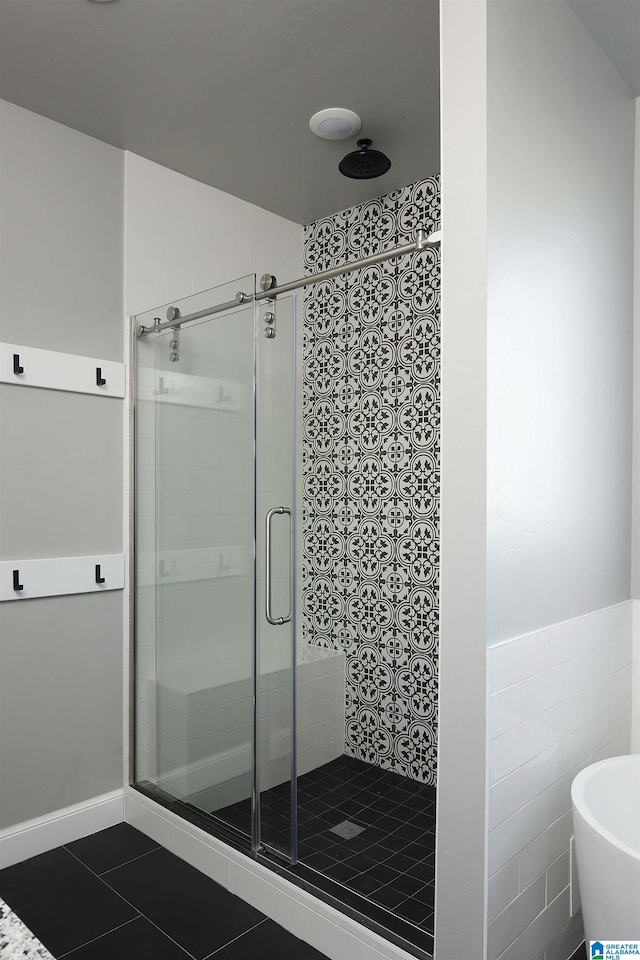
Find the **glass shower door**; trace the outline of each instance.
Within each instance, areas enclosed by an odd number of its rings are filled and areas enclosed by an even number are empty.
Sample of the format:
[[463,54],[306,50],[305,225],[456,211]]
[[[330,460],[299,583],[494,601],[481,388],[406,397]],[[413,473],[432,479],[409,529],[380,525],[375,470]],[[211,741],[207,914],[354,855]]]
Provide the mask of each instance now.
[[[145,614],[153,622],[137,624],[137,635],[153,645],[153,658],[148,654],[145,686],[146,709],[153,735],[153,750],[146,753],[147,775],[162,794],[210,815],[252,796],[255,570],[255,416],[254,303],[175,329],[171,328],[138,340],[137,463],[138,512],[136,546],[139,588],[146,590],[139,615]],[[183,316],[218,303],[233,301],[237,292],[254,294],[254,276],[174,304]],[[251,812],[233,825],[250,837]],[[153,326],[154,314],[136,320]],[[165,309],[156,311],[164,322]],[[151,512],[146,498],[154,500]]]
[[296,475],[295,439],[298,434],[296,419],[299,409],[295,401],[296,347],[295,297],[278,297],[277,302],[262,301],[258,306],[257,371],[258,397],[257,414],[257,548],[258,568],[256,632],[257,640],[257,790],[259,797],[261,846],[296,861],[296,803],[295,704],[297,671],[296,588]]
[[[267,514],[272,506],[290,509],[292,484],[291,370],[293,316],[290,303],[276,307],[277,320],[269,326],[254,301],[187,324],[149,335],[137,341],[136,420],[136,783],[168,801],[177,801],[240,832],[257,849],[262,839],[288,856],[291,850],[291,805],[294,679],[290,624],[270,624],[267,619],[267,599],[275,621],[288,618],[292,601],[290,515],[272,512],[269,532],[270,588],[266,580]],[[174,304],[183,316],[235,299],[237,292],[254,294],[255,277],[248,277]],[[288,783],[288,797],[276,809],[266,806],[260,825],[260,782],[275,786]],[[136,322],[152,327],[156,316],[165,321],[165,308],[137,317]],[[274,330],[276,337],[263,337],[264,329]]]

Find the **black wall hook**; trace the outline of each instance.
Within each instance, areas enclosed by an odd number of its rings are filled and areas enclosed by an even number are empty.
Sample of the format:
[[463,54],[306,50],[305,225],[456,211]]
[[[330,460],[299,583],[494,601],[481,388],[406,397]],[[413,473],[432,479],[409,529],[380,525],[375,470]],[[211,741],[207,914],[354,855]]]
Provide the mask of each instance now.
[[106,385],[106,379],[102,377],[102,368],[97,366],[96,371],[96,383],[98,386],[102,386]]
[[17,570],[13,570],[13,590],[17,592],[23,590],[24,586],[20,583],[19,570],[15,569]]
[[96,563],[95,568],[95,580],[96,584],[102,584],[105,582],[105,578],[101,576],[101,565]]
[[19,354],[13,354],[13,370],[14,374],[19,375],[24,373],[24,367],[20,365],[20,358]]

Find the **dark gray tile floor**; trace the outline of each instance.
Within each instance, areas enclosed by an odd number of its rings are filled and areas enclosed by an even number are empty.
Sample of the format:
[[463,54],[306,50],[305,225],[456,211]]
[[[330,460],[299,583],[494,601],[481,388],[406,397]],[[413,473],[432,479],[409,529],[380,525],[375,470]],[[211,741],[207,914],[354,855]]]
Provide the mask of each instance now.
[[[435,788],[352,758],[344,756],[298,778],[298,834],[300,862],[339,882],[346,888],[432,935],[433,925],[435,858]],[[287,850],[290,844],[290,784],[286,783],[261,793],[263,838]],[[244,830],[250,814],[250,801],[246,800],[215,812],[217,816]],[[350,840],[344,840],[331,829],[346,820],[363,827],[363,831]],[[366,912],[366,901],[359,907]]]
[[323,955],[270,920],[254,908],[126,824],[121,824],[0,871],[0,896],[57,960],[184,960],[248,960],[261,956],[289,960],[326,960]]

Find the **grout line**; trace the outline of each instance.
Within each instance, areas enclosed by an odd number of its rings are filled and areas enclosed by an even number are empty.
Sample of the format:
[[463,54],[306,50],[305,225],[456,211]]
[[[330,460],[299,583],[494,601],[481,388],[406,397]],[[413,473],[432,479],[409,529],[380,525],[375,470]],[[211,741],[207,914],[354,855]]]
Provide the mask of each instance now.
[[[62,848],[94,876],[96,879],[101,880],[101,878],[99,874],[80,859],[73,851],[69,849],[65,846]],[[109,890],[110,889],[114,890],[109,885],[105,883],[105,886],[109,886]],[[123,896],[121,899],[128,903]],[[119,896],[120,896],[117,891],[113,891]],[[131,904],[128,905],[132,906]]]
[[[163,929],[145,914],[139,911],[141,917],[142,917],[150,924],[154,927],[169,940],[182,950],[186,955],[194,960],[196,959],[185,947],[168,934],[166,930]],[[129,901],[116,891],[108,884],[106,884],[112,891],[120,896],[134,909],[138,909]]]
[[[363,850],[354,850],[349,857],[337,860],[331,854],[331,850],[314,851],[301,859],[301,863],[340,886],[346,895],[356,896],[364,901],[371,900],[379,910],[383,910],[394,916],[398,908],[409,901],[420,901],[420,894],[429,889],[433,890],[436,881],[410,877],[420,884],[412,894],[401,894],[402,898],[392,909],[374,900],[371,895],[363,893],[350,885],[351,880],[355,880],[368,870],[358,870],[350,880],[338,880],[326,871],[335,865],[344,864],[349,865],[349,860],[369,855],[371,847],[382,846],[387,855],[382,864],[393,857],[401,855],[406,856],[417,864],[433,861],[435,850],[431,847],[426,855],[418,859],[410,854],[417,839],[406,841],[405,846],[398,850],[386,848],[380,841],[373,841]],[[354,796],[362,792],[369,801],[366,805],[358,800],[359,808],[356,813],[340,814],[347,819],[366,823],[368,811],[376,816],[365,827],[375,827],[378,820],[390,818],[397,821],[398,829],[418,817],[427,817],[432,826],[428,828],[420,828],[421,836],[425,836],[432,832],[435,825],[435,815],[428,813],[435,808],[433,798],[413,789],[403,790],[400,783],[393,784],[390,789],[401,789],[407,800],[418,798],[424,801],[420,807],[405,806],[405,800],[399,801],[392,809],[405,808],[409,815],[407,820],[392,816],[391,811],[382,811],[373,809],[375,803],[386,798],[386,794],[373,793],[382,778],[368,778],[368,783],[354,789]],[[307,775],[300,776],[299,784],[312,793],[311,800],[318,800],[324,805],[324,809],[318,813],[309,812],[309,819],[324,818],[331,813],[337,813],[343,803],[353,801],[353,796],[340,797],[332,802],[327,802],[324,798],[328,792],[346,786],[361,777],[363,773],[355,767],[349,777],[338,777],[328,774],[335,783],[331,789],[323,791],[320,797],[313,795],[314,790],[318,789],[321,781],[304,782]],[[433,936],[433,931],[426,926],[429,921],[433,925],[433,905],[424,902],[425,916],[422,921],[415,921],[397,914],[398,918],[418,933]],[[320,870],[307,861],[315,854],[321,854],[327,857],[330,862],[330,867]],[[277,803],[275,809],[268,812],[275,818],[283,815],[278,812],[281,805],[281,796],[274,792],[273,797]],[[329,828],[326,827],[305,838],[303,844],[314,838],[326,836]],[[374,893],[384,889],[395,890],[393,880],[377,887]],[[397,876],[411,876],[408,871],[396,871]],[[306,813],[304,801],[300,801],[299,807]],[[229,809],[237,808],[239,804],[229,804]],[[418,788],[429,785],[416,782]],[[233,823],[234,819],[230,816],[226,820]],[[264,808],[269,809],[268,800]],[[219,810],[218,817],[224,810]]]
[[65,953],[58,956],[57,960],[62,960],[62,958],[70,956],[78,950],[84,949],[85,947],[102,939],[112,933],[140,919],[141,914],[125,922],[82,944]]
[[112,871],[141,859],[147,856],[151,853],[157,852],[155,851],[162,848],[158,845],[151,850],[150,850],[145,853],[126,861],[99,874],[95,874],[101,878]]
[[[410,895],[404,895],[402,900],[391,910],[383,904],[375,903],[379,908],[387,910],[390,913],[394,913],[400,906],[409,901],[419,899],[419,895],[428,888],[434,888],[434,881],[422,881],[420,886]],[[362,805],[358,812],[350,815],[348,819],[352,819],[356,821],[366,819],[366,811],[369,810],[378,814],[371,825],[373,827],[378,820],[391,816],[388,812],[373,811],[372,807],[381,797],[375,796],[367,806]],[[426,932],[431,933],[426,926],[426,922],[433,917],[433,909],[428,909],[422,922],[418,922],[399,915],[403,921],[422,933]],[[351,881],[355,880],[365,872],[361,870],[348,880],[340,881],[335,879],[328,873],[329,878],[340,884],[346,891],[369,899],[369,896],[363,894],[355,888],[350,886]],[[404,854],[412,846],[412,841],[410,841],[399,851],[389,851],[389,855],[388,859],[399,854]],[[347,779],[341,778],[337,778],[340,784],[346,784],[350,782],[359,775],[356,771],[353,776]],[[386,884],[382,884],[374,892],[387,888],[394,890],[394,882],[393,880]],[[353,857],[359,856],[366,856],[371,848],[366,848],[361,851],[354,851]],[[413,816],[408,819],[411,820],[418,816],[422,816],[426,811],[418,810],[413,811],[412,807],[407,808],[413,812]],[[335,810],[339,808],[340,804],[338,803],[333,806],[327,803],[327,807]],[[336,862],[348,865],[350,857]],[[330,859],[333,859],[329,851],[320,851]],[[327,875],[325,871],[319,870],[320,875]],[[376,784],[376,779],[372,779],[371,785]],[[403,875],[402,871],[397,871],[398,876]],[[416,795],[409,791],[405,791],[409,795]],[[323,831],[316,835],[323,835],[327,831]],[[422,858],[419,862],[423,862],[426,858]],[[424,906],[428,908],[429,905],[425,903]],[[312,864],[307,864],[315,869]],[[420,878],[414,878],[417,882]],[[425,829],[424,833],[429,832]],[[372,843],[371,846],[377,845]],[[406,875],[410,876],[407,871]],[[435,817],[433,821],[435,825]]]
[[266,917],[265,918],[244,931],[232,940],[218,948],[211,953],[205,956],[202,960],[208,960],[221,950],[238,941],[248,933],[255,929],[267,921],[270,918]]
[[144,914],[133,904],[123,896],[108,883],[92,870],[70,851],[66,851],[84,866],[113,893],[126,903],[133,909],[137,911],[138,915],[142,917],[177,946],[184,951],[186,955],[194,960],[196,959],[185,947],[180,944],[145,914]]

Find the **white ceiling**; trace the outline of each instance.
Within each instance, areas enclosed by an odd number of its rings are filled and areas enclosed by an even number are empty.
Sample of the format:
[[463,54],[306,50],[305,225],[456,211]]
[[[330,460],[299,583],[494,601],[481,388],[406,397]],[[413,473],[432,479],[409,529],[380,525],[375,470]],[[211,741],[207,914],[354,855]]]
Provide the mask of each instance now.
[[569,6],[611,61],[636,96],[640,96],[640,0],[566,0]]
[[[303,224],[439,171],[439,61],[438,0],[116,0],[112,3],[95,3],[84,0],[0,0],[0,97],[104,141],[129,150]],[[307,127],[312,113],[329,106],[345,106],[361,114],[364,135],[393,160],[390,173],[372,181],[350,181],[338,173],[337,164],[344,154],[356,148],[355,139],[333,143],[316,138]]]

